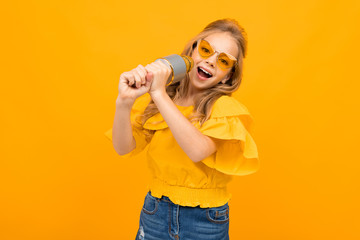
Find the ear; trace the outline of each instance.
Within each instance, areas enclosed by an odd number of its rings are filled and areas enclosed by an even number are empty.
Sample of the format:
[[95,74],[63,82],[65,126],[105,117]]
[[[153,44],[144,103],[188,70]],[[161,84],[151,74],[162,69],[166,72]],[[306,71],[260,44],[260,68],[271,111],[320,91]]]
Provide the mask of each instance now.
[[231,72],[222,80],[220,81],[224,84],[229,80],[232,75],[232,72]]

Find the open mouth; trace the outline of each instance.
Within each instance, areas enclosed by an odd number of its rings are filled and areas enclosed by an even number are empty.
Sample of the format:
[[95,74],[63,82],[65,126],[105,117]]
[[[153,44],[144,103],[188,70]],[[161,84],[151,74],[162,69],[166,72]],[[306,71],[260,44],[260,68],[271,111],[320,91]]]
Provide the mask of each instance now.
[[204,69],[200,67],[198,67],[197,70],[198,70],[198,74],[203,77],[208,78],[212,77],[212,74],[208,72]]

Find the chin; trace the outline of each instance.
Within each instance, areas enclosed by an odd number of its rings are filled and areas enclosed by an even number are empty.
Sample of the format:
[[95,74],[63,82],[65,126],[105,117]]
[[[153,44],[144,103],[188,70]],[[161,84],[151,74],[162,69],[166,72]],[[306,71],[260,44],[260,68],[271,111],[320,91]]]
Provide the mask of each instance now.
[[212,86],[210,86],[207,84],[200,82],[191,82],[193,88],[199,91],[203,91],[211,87]]

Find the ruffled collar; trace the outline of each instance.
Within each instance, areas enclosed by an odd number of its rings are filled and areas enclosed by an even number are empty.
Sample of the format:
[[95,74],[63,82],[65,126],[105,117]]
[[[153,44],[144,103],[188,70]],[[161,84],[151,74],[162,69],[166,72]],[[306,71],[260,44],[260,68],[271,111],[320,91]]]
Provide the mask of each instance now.
[[[167,128],[168,126],[166,122],[163,118],[163,116],[159,113],[158,113],[151,117],[144,123],[143,128],[151,130],[158,130]],[[188,117],[193,111],[194,106],[180,106],[175,104],[176,106],[182,113],[185,117]]]
[[[229,96],[221,96],[214,104],[210,115],[210,119],[223,118],[232,117],[236,117],[240,118],[245,127],[248,129],[253,121],[252,117],[245,105],[241,103],[233,97]],[[146,121],[143,127],[150,130],[155,130],[164,129],[168,127],[167,123],[164,120],[161,114],[157,113]],[[177,108],[181,111],[184,116],[188,118],[193,111],[194,106],[180,106],[175,104]],[[195,123],[195,126],[198,126],[198,123]]]

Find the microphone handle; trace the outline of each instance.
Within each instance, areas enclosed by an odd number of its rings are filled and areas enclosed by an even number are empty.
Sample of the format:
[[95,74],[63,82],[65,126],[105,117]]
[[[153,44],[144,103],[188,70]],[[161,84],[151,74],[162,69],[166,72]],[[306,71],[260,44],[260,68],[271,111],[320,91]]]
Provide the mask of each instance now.
[[[172,72],[167,81],[167,86],[173,83],[175,83],[183,79],[186,75],[192,68],[194,63],[192,58],[188,56],[181,56],[177,54],[173,54],[171,55],[157,59],[156,61],[160,60],[162,61],[171,68]],[[134,84],[130,87],[136,87],[136,84]]]

